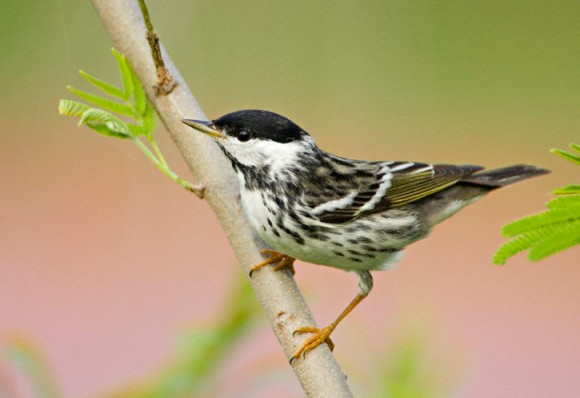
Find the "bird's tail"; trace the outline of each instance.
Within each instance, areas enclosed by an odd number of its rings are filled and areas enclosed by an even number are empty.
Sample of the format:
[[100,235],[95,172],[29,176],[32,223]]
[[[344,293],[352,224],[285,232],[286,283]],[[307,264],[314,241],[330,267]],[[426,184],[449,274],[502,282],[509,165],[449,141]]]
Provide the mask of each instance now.
[[483,187],[486,187],[490,189],[498,188],[530,178],[549,173],[549,170],[543,169],[528,165],[515,165],[507,167],[485,171],[475,173],[461,180],[462,183]]
[[452,215],[465,206],[480,198],[489,192],[498,188],[533,177],[549,173],[548,170],[542,169],[527,165],[515,165],[488,171],[477,172],[466,177],[453,186],[443,190],[420,201],[419,206],[424,224],[429,228]]

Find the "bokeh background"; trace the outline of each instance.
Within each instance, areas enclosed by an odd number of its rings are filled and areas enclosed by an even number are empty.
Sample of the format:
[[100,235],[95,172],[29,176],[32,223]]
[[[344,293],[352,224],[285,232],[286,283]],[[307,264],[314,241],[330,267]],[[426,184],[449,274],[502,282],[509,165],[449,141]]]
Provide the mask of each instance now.
[[[375,291],[334,333],[335,352],[358,396],[369,396],[382,377],[378,367],[388,367],[398,342],[415,335],[423,341],[424,373],[436,392],[452,397],[577,397],[580,393],[580,252],[577,247],[536,264],[519,255],[502,268],[491,264],[491,256],[503,240],[499,228],[508,221],[541,210],[553,188],[579,181],[575,167],[549,153],[549,149],[580,141],[580,3],[569,1],[364,1],[149,1],[152,17],[163,42],[207,114],[212,117],[242,108],[263,108],[285,114],[313,134],[322,148],[345,157],[481,164],[493,167],[522,162],[550,168],[553,174],[497,192],[437,227],[429,239],[411,246],[397,269],[375,274]],[[225,238],[208,206],[161,175],[130,142],[120,142],[76,126],[76,120],[57,116],[58,99],[71,97],[65,85],[88,89],[76,71],[81,68],[104,79],[118,82],[110,41],[88,1],[0,1],[0,344],[23,337],[42,352],[63,397],[87,397],[114,390],[152,375],[178,351],[176,340],[187,330],[212,324],[227,304],[227,293],[242,275]],[[231,353],[226,366],[219,370],[220,385],[212,391],[215,396],[300,396],[302,392],[262,316]],[[321,325],[331,321],[356,292],[356,280],[345,272],[298,263],[296,278]],[[186,178],[191,177],[162,126],[156,135],[171,165]],[[16,377],[6,364],[0,366],[2,377]]]

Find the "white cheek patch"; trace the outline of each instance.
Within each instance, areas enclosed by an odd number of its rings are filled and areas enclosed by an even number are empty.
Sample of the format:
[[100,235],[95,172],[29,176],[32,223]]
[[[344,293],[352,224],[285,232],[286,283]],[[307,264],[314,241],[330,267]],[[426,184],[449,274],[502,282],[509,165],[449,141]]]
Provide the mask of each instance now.
[[255,140],[253,140],[246,142],[241,142],[234,138],[228,138],[221,144],[227,152],[240,163],[247,166],[262,166],[267,163],[268,154],[256,147]]
[[279,143],[274,141],[260,140],[256,145],[256,149],[261,152],[268,154],[266,161],[271,168],[271,172],[276,175],[287,170],[291,166],[299,165],[300,156],[299,155],[304,152],[304,145],[297,142],[283,143]]
[[256,139],[245,142],[240,142],[235,139],[230,139],[222,144],[229,153],[241,163],[248,166],[260,167],[269,166],[274,174],[287,170],[291,166],[299,164],[299,154],[305,151],[304,145],[297,142],[281,143],[269,140]]

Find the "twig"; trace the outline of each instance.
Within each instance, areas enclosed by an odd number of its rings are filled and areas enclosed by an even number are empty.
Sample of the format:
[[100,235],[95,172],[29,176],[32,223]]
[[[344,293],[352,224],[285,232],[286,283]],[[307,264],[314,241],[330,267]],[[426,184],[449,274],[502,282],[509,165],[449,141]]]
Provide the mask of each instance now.
[[138,0],[139,5],[147,30],[146,37],[150,47],[152,56],[156,67],[157,81],[155,85],[156,93],[158,95],[167,95],[174,89],[177,83],[174,80],[168,70],[165,66],[159,44],[159,39],[157,34],[153,27],[145,0]]
[[[145,36],[146,28],[136,1],[120,0],[91,0],[111,37],[115,47],[125,54],[146,89],[148,97],[185,159],[194,176],[206,187],[205,197],[217,216],[245,273],[249,273],[251,266],[262,260],[259,250],[265,246],[257,239],[241,211],[238,201],[239,192],[236,178],[229,164],[217,146],[210,138],[193,132],[179,121],[183,118],[207,119],[171,60],[160,46],[166,66],[177,85],[171,93],[158,97],[153,89],[156,73],[150,60],[151,56]],[[280,343],[287,358],[291,357],[302,342],[303,337],[292,335],[293,331],[302,326],[315,326],[311,313],[290,274],[265,268],[250,279],[251,284]],[[292,366],[308,397],[352,397],[345,376],[326,345],[322,345],[306,355],[306,359],[293,361]]]

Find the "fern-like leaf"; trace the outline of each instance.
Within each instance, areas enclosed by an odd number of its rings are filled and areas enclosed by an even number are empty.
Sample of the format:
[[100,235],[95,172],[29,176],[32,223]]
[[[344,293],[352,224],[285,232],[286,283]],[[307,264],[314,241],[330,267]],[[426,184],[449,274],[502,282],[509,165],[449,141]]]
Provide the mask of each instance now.
[[91,108],[84,112],[79,122],[79,125],[85,124],[96,131],[102,134],[121,138],[127,138],[131,136],[131,131],[127,125],[127,124],[108,112],[100,109]]
[[[139,115],[144,115],[146,111],[148,104],[145,93],[143,87],[138,80],[136,74],[131,71],[131,74],[133,90],[133,99],[134,107]],[[127,67],[130,68],[130,67],[127,63]]]
[[544,239],[536,243],[531,249],[529,253],[529,258],[532,260],[539,260],[573,246],[579,244],[580,244],[580,219],[561,228],[556,229],[554,233],[552,233]]
[[[123,139],[131,138],[138,147],[153,163],[159,170],[189,191],[196,193],[199,197],[203,197],[203,188],[195,186],[181,178],[170,169],[153,136],[153,132],[158,122],[153,108],[146,98],[145,92],[137,76],[130,66],[125,56],[112,49],[123,83],[123,89],[93,76],[81,70],[80,73],[84,79],[103,92],[114,98],[113,100],[96,95],[68,86],[68,90],[88,102],[97,106],[99,108],[94,108],[80,102],[62,99],[59,103],[59,113],[63,115],[80,117],[79,125],[84,124],[102,135]],[[127,123],[117,117],[113,113],[133,119],[136,123]]]
[[142,115],[142,119],[141,124],[148,135],[156,129],[157,125],[157,118],[153,106],[147,101],[144,111]]
[[98,133],[102,135],[121,139],[126,139],[131,137],[130,135],[123,133],[119,132],[110,125],[108,124],[97,124],[87,123],[87,126]]
[[[580,165],[580,155],[577,155],[573,153],[567,152],[557,148],[552,148],[552,153],[556,154],[573,163]],[[580,152],[580,145],[572,144],[571,143],[570,147],[577,152]]]
[[549,201],[546,205],[548,209],[555,209],[560,208],[575,207],[580,206],[580,195],[566,195],[564,196],[560,196],[553,199]]
[[102,91],[107,94],[117,98],[124,99],[124,91],[114,85],[113,85],[95,77],[82,70],[79,71],[79,72],[83,78],[84,78],[89,82]]
[[119,71],[120,71],[124,89],[123,92],[124,96],[123,98],[127,101],[130,99],[134,92],[133,79],[133,72],[130,67],[124,55],[120,54],[117,50],[113,48],[112,51],[117,63]]
[[575,204],[562,207],[558,207],[530,216],[521,219],[506,225],[502,230],[503,236],[512,237],[540,227],[555,225],[562,223],[567,223],[573,220],[580,219],[580,204]]
[[580,194],[580,185],[569,185],[564,187],[558,188],[553,191],[554,194],[559,195],[569,195]]
[[519,235],[513,239],[503,244],[498,250],[494,256],[493,261],[496,264],[503,265],[509,257],[511,257],[520,252],[530,249],[539,243],[543,241],[553,234],[556,229],[553,225],[547,225],[526,232]]
[[[505,264],[506,260],[518,253],[529,249],[528,257],[532,260],[539,260],[576,245],[580,244],[580,185],[570,185],[555,190],[554,193],[560,195],[548,202],[546,211],[526,217],[508,224],[502,229],[503,235],[514,238],[499,248],[493,258],[494,264]],[[572,153],[557,149],[552,149],[553,153],[575,164],[580,165],[580,156]],[[569,146],[575,151],[580,153],[580,145],[573,144]]]
[[131,134],[131,136],[137,137],[147,135],[147,131],[141,125],[137,124],[127,124],[127,126]]
[[132,117],[138,116],[132,107],[127,105],[112,101],[108,99],[82,91],[68,85],[67,89],[78,96],[87,101],[108,111],[117,113],[125,116]]
[[59,106],[58,108],[59,114],[67,116],[81,117],[85,111],[89,109],[89,106],[80,102],[71,100],[63,100],[65,99],[59,101]]

